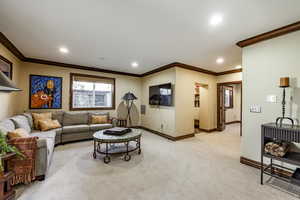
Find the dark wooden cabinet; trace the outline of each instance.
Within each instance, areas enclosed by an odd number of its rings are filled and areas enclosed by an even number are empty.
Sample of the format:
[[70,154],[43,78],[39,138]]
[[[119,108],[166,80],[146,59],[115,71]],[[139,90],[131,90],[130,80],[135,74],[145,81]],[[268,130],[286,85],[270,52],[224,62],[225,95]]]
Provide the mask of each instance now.
[[15,192],[10,184],[10,180],[13,178],[14,174],[12,171],[8,171],[7,166],[8,161],[16,156],[16,154],[14,153],[9,153],[1,157],[2,163],[2,164],[4,168],[4,172],[1,174],[0,179],[0,200],[11,200],[15,199]]

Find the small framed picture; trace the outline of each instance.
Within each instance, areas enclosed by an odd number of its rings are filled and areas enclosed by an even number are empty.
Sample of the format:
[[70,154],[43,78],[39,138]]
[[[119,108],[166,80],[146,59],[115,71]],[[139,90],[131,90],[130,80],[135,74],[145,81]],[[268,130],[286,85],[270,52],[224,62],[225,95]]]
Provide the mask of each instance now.
[[13,64],[13,63],[9,61],[9,60],[4,57],[0,55],[0,71],[4,73],[8,78],[12,80]]

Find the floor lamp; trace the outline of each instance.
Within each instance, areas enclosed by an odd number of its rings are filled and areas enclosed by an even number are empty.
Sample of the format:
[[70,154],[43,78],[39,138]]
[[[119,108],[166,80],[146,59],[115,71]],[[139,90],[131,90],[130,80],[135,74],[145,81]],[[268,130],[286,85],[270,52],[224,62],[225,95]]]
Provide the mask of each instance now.
[[132,121],[131,118],[130,113],[134,100],[137,100],[137,98],[133,93],[129,92],[125,94],[122,99],[126,102],[127,112],[127,114],[126,121],[128,118],[129,124],[130,127],[132,125]]

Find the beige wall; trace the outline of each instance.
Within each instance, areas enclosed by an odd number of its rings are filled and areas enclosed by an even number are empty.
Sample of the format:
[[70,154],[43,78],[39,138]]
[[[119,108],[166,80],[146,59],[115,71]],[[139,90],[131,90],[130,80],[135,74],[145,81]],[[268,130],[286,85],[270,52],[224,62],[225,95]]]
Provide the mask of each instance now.
[[233,108],[227,109],[226,110],[226,122],[240,121],[241,115],[241,85],[239,84],[235,84],[230,86],[234,87],[233,88]]
[[[142,121],[142,126],[149,128],[153,130],[161,132],[176,137],[175,130],[175,106],[177,106],[175,97],[173,100],[173,106],[169,107],[165,106],[149,106],[149,87],[155,85],[167,83],[172,83],[173,86],[176,85],[176,74],[175,67],[167,70],[147,76],[142,78],[142,104],[146,106],[146,115],[141,115]],[[174,87],[173,92],[178,92]]]
[[[133,109],[134,116],[134,125],[141,125],[154,130],[170,135],[174,137],[194,133],[194,119],[199,111],[200,127],[204,129],[211,129],[216,128],[216,84],[218,80],[232,80],[230,81],[240,80],[240,76],[232,75],[226,75],[218,77],[189,70],[184,69],[177,67],[147,76],[142,78],[119,75],[109,74],[98,72],[84,70],[80,70],[47,65],[22,62],[16,58],[4,47],[0,44],[0,54],[10,60],[14,63],[14,80],[19,87],[24,91],[21,92],[8,94],[6,93],[0,93],[2,105],[0,109],[0,119],[29,110],[29,75],[32,74],[63,77],[63,91],[62,110],[69,110],[69,98],[70,72],[75,73],[90,74],[116,78],[116,109],[109,111],[113,117],[126,117],[124,107],[121,99],[124,94],[129,91],[133,92],[138,98]],[[160,106],[161,107],[150,106],[148,101],[149,91],[149,86],[172,82],[174,89],[174,106],[170,107]],[[200,89],[202,94],[200,102],[200,108],[195,113],[194,102],[194,89],[195,83],[201,83],[208,86]],[[140,104],[146,105],[146,115],[140,115]]]
[[[146,114],[142,116],[142,126],[170,135],[174,137],[194,133],[194,119],[198,116],[200,120],[200,127],[206,129],[212,129],[216,127],[216,77],[214,76],[201,73],[177,67],[157,73],[142,78],[142,93],[143,95],[142,104],[146,106]],[[150,106],[148,101],[149,95],[149,86],[166,83],[170,82],[175,86],[173,92],[174,106],[170,107],[160,106]],[[208,86],[204,88],[200,87],[200,97],[202,95],[199,109],[194,107],[194,97],[195,83],[200,83]]]
[[[137,77],[126,76],[122,75],[109,74],[98,72],[91,71],[66,68],[47,65],[28,63],[22,63],[22,70],[20,74],[20,85],[23,90],[19,99],[18,109],[17,112],[21,113],[29,109],[29,74],[44,75],[63,77],[62,110],[69,110],[69,95],[70,77],[70,73],[77,73],[97,75],[102,76],[116,78],[116,110],[108,110],[114,118],[120,113],[124,116],[124,108],[121,99],[126,92],[133,92],[138,98],[133,109],[133,113],[135,114],[134,121],[135,121],[134,125],[139,125],[140,117],[140,106],[142,97],[141,90],[141,79]],[[119,109],[119,112],[116,111]]]
[[238,73],[227,74],[225,75],[217,76],[217,83],[231,82],[234,81],[241,81],[243,78],[243,74],[242,72],[238,72]]
[[[19,93],[18,92],[6,93],[0,91],[0,103],[1,101],[0,110],[0,120],[15,114],[17,111],[17,107],[20,102],[18,97]],[[13,82],[18,86],[20,86],[18,79],[20,70],[21,70],[21,61],[17,58],[8,50],[1,44],[0,45],[0,55],[4,57],[13,63]]]
[[[281,106],[282,90],[278,87],[280,77],[284,77],[287,76],[291,78],[291,88],[287,88],[287,115],[297,119],[299,119],[300,115],[300,70],[299,62],[300,42],[300,30],[286,35],[262,42],[243,48],[243,126],[242,149],[242,156],[258,161],[260,158],[261,133],[260,128],[261,124],[275,121],[276,117],[281,116]],[[258,105],[262,107],[262,113],[250,113],[249,109],[251,105]],[[278,99],[278,103],[270,103],[266,102],[267,95],[277,95]],[[292,100],[289,96],[293,96]]]
[[194,132],[194,97],[195,83],[199,83],[207,85],[207,102],[210,102],[206,105],[202,105],[203,110],[205,118],[200,120],[207,122],[201,125],[205,129],[211,129],[216,128],[216,106],[217,102],[216,97],[217,90],[216,85],[216,76],[206,74],[176,67],[176,91],[175,95],[176,107],[176,136],[181,135],[190,134]]

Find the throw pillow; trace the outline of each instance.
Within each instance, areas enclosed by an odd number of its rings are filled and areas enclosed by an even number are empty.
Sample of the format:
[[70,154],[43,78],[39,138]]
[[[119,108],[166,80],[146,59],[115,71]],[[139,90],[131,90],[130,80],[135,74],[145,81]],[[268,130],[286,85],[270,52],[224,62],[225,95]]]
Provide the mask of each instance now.
[[108,123],[108,116],[106,115],[92,115],[91,118],[91,123],[94,124],[104,124]]
[[13,131],[7,133],[7,135],[8,139],[21,138],[23,138],[30,137],[29,133],[24,129],[23,128],[20,128],[16,129]]
[[35,129],[37,130],[41,129],[39,127],[39,120],[52,119],[52,113],[48,112],[46,113],[32,113],[33,120],[34,126]]
[[39,120],[38,123],[39,121],[39,126],[41,131],[45,131],[53,129],[60,128],[61,126],[61,125],[58,120],[44,119],[46,120]]

